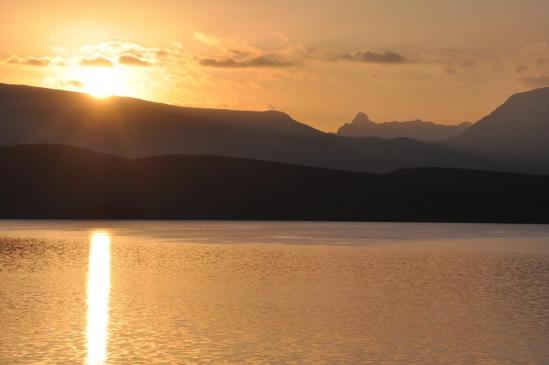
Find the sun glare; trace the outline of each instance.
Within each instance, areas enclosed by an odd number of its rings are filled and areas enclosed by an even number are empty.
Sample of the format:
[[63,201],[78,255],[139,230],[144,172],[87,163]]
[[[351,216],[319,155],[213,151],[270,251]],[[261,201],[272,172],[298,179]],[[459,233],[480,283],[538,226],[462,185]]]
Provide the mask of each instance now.
[[128,78],[124,69],[115,67],[79,67],[73,72],[74,77],[82,85],[80,90],[96,98],[105,98],[111,96],[126,96],[130,95],[130,92],[128,84]]
[[128,93],[126,83],[122,71],[114,68],[90,68],[82,71],[82,75],[81,77],[84,87],[85,92],[97,98],[103,98],[114,95],[124,95]]

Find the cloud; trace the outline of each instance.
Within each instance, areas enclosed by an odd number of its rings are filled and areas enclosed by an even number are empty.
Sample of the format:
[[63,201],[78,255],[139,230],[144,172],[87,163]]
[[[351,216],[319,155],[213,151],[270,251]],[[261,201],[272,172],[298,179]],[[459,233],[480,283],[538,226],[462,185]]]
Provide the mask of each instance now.
[[542,58],[539,58],[536,62],[537,65],[539,66],[543,66],[549,64],[549,59],[544,57],[540,57]]
[[289,38],[285,33],[279,32],[273,32],[274,36],[282,43],[284,44],[288,44],[290,42]]
[[113,65],[112,61],[104,57],[99,56],[97,57],[89,58],[85,58],[80,60],[79,65],[86,67],[112,67]]
[[80,47],[80,51],[84,53],[101,54],[106,54],[119,53],[125,51],[129,49],[140,48],[137,44],[131,42],[117,41],[105,41],[92,44],[86,44]]
[[[279,40],[279,45],[271,49],[261,49],[244,41],[228,38],[223,40],[223,46],[217,54],[204,54],[196,57],[200,66],[222,68],[286,68],[296,66],[303,66],[310,62],[347,62],[398,65],[397,64],[413,63],[402,54],[391,51],[380,52],[365,50],[332,51],[328,49],[294,43],[290,43],[289,37],[285,33],[273,32],[274,36]],[[193,34],[195,38],[206,44],[217,45],[221,43],[218,38],[197,32]]]
[[336,60],[340,60],[358,62],[367,63],[390,64],[402,64],[410,62],[406,57],[400,54],[394,52],[388,51],[382,53],[371,51],[357,51],[353,53],[347,53],[339,55]]
[[162,49],[155,49],[153,51],[156,56],[160,58],[163,57],[167,56],[171,53],[169,51]]
[[527,84],[534,87],[545,87],[549,86],[549,75],[540,75],[542,76],[524,77],[520,79],[520,80],[526,84]]
[[9,58],[6,62],[9,64],[18,65],[33,66],[37,67],[58,66],[64,66],[64,62],[60,58],[40,57],[33,57],[21,58],[14,55]]
[[[164,48],[144,47],[138,44],[132,42],[118,41],[107,41],[94,44],[88,44],[80,47],[80,51],[85,54],[90,58],[103,58],[109,60],[116,59],[122,64],[126,64],[136,66],[148,66],[146,63],[152,64],[164,60],[170,56],[176,56],[181,53],[175,48]],[[131,56],[140,60],[125,58],[124,58],[122,62],[119,60],[124,56]]]
[[463,60],[459,65],[466,68],[474,67],[478,64],[477,63],[475,60],[467,59],[468,60]]
[[511,62],[528,66],[529,68],[534,70],[538,70],[537,74],[544,74],[547,69],[547,66],[549,66],[549,43],[538,43],[536,44],[528,45],[518,50],[511,58]]
[[458,73],[456,69],[453,67],[449,65],[446,65],[444,68],[445,71],[450,75],[456,75]]
[[205,57],[199,58],[199,64],[207,67],[230,68],[286,68],[298,66],[302,66],[307,60],[316,58],[315,49],[298,46],[292,46],[288,45],[283,48],[267,51],[249,45],[245,43],[241,43],[224,49],[221,53],[213,57]]
[[84,87],[84,84],[81,82],[77,80],[71,80],[64,82],[64,86],[67,86],[76,88],[80,88]]
[[148,67],[152,66],[152,63],[145,60],[136,56],[130,55],[123,55],[119,57],[118,62],[120,64],[128,66],[133,66]]
[[258,55],[262,53],[257,53],[260,52],[256,50],[238,49],[234,48],[232,49],[228,49],[227,52],[229,54],[228,58],[241,59]]
[[[129,48],[120,53],[119,52],[119,63],[123,63],[127,61],[129,65],[148,66],[152,65],[154,59],[160,59],[168,56],[173,53],[165,49],[153,48]],[[120,61],[121,57],[125,57],[123,61]]]
[[284,59],[275,54],[265,54],[242,60],[231,58],[223,58],[219,59],[209,58],[204,58],[199,61],[200,65],[208,67],[229,68],[278,68],[295,66],[296,63],[287,59]]
[[522,73],[528,71],[528,66],[521,64],[517,66],[515,70],[516,73]]
[[220,39],[215,36],[211,35],[208,35],[201,32],[195,32],[193,35],[195,39],[206,45],[213,46],[217,46],[221,44],[221,43]]

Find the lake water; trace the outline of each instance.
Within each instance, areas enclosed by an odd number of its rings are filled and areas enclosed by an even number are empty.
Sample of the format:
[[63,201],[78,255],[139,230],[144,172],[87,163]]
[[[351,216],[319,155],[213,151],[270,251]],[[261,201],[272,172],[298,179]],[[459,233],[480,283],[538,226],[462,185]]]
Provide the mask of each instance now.
[[549,226],[505,225],[354,223],[71,221],[0,221],[0,364],[376,364],[549,364]]

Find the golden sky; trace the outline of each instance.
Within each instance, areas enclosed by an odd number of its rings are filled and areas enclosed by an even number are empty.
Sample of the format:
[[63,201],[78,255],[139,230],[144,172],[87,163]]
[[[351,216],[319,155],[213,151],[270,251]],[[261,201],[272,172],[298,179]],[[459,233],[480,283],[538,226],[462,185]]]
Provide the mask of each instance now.
[[362,110],[377,121],[424,119],[444,123],[478,120],[515,92],[549,85],[549,1],[545,0],[276,0],[187,1],[167,0],[146,1],[0,0],[0,81],[83,91],[100,96],[113,94],[130,96],[180,105],[253,110],[275,109],[285,111],[297,119],[323,130],[332,131]]

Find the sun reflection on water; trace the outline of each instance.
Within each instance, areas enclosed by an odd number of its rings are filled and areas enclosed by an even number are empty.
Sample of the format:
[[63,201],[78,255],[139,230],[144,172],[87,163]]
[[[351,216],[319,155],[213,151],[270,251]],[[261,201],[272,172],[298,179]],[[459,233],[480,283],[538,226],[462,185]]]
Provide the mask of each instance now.
[[87,286],[87,329],[86,333],[87,341],[87,352],[86,365],[101,365],[106,363],[107,355],[108,328],[109,312],[110,282],[110,245],[111,241],[109,233],[104,232],[93,232],[90,238],[90,245],[88,271]]

